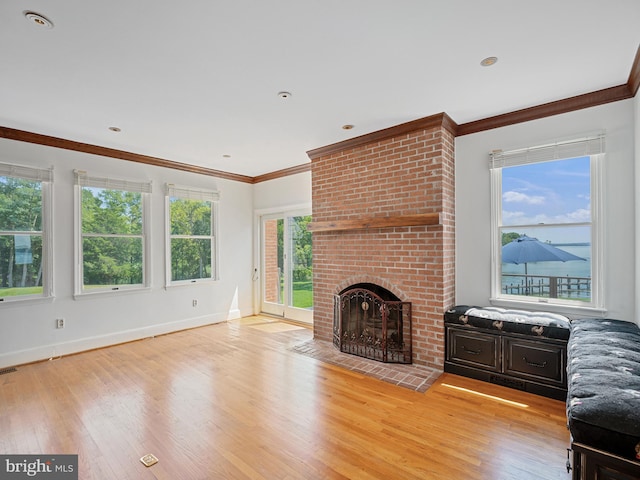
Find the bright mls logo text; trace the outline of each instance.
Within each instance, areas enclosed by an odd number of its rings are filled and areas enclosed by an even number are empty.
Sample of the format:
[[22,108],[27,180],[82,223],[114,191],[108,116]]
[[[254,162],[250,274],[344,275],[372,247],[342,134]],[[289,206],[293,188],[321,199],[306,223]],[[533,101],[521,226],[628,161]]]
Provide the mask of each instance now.
[[53,456],[33,455],[2,455],[0,463],[4,469],[0,468],[0,480],[9,479],[39,478],[53,480],[76,480],[78,477],[77,465],[78,467],[78,455],[57,455]]

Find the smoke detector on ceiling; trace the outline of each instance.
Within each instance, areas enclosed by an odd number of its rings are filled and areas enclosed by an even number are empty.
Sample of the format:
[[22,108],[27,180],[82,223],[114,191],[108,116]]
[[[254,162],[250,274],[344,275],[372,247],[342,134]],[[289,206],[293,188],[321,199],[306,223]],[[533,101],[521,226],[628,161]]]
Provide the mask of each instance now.
[[53,23],[48,19],[42,15],[35,12],[29,11],[25,11],[24,14],[25,18],[33,24],[39,27],[50,29],[53,28]]

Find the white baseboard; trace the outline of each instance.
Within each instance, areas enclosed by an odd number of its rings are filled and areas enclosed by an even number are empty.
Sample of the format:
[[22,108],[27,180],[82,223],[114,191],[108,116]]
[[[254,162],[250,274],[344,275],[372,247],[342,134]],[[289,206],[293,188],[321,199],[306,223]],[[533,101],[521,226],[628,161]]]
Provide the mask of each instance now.
[[128,342],[187,329],[223,322],[232,319],[241,318],[240,310],[234,310],[224,314],[216,314],[190,318],[172,322],[122,331],[60,343],[44,345],[32,348],[0,354],[0,368],[16,366],[34,362],[56,358],[67,355]]

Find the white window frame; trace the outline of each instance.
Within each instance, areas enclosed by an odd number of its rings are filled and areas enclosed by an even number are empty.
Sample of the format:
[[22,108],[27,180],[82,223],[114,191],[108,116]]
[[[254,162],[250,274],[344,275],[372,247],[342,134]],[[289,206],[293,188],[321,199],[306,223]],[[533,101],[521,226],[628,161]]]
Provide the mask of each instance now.
[[[573,138],[543,145],[507,151],[495,150],[490,154],[491,192],[491,304],[508,307],[552,310],[568,314],[589,311],[600,314],[605,312],[603,265],[604,240],[603,187],[605,147],[605,132],[599,132],[577,138]],[[590,156],[591,198],[591,275],[591,301],[587,302],[513,295],[503,293],[501,287],[502,268],[501,253],[502,204],[502,168],[506,167],[581,157]],[[534,225],[515,225],[513,227],[531,227]]]
[[[7,305],[16,302],[46,300],[54,298],[53,253],[52,216],[53,212],[52,198],[53,168],[45,169],[14,164],[0,163],[0,176],[4,176],[40,182],[41,186],[42,229],[40,233],[42,237],[42,294],[24,295],[0,297],[0,305]],[[17,234],[22,233],[29,234],[33,232],[12,232],[0,230],[0,234]]]
[[[165,287],[181,286],[215,282],[219,280],[218,215],[220,195],[218,191],[196,188],[187,186],[183,186],[167,183],[165,186]],[[209,238],[211,242],[211,278],[203,278],[180,280],[176,281],[172,280],[171,260],[171,241],[174,237],[171,233],[171,198],[174,197],[187,200],[198,200],[211,202],[211,235],[199,238]]]
[[[110,295],[124,292],[151,289],[151,276],[150,218],[152,182],[144,182],[88,175],[86,171],[80,170],[74,170],[75,177],[74,194],[74,222],[75,226],[74,249],[76,264],[74,279],[74,298],[79,298],[100,295]],[[142,257],[143,266],[142,270],[143,280],[141,284],[107,286],[100,288],[85,289],[83,279],[83,254],[82,207],[82,187],[92,187],[104,189],[128,191],[142,193],[142,230],[141,234],[143,246]]]

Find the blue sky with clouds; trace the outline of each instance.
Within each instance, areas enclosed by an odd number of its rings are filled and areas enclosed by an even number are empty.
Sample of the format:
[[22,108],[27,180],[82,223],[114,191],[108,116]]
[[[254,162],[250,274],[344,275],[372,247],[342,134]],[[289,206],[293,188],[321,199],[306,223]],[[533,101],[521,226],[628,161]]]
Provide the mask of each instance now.
[[[590,157],[577,158],[502,168],[502,225],[546,225],[587,222],[591,221],[590,202]],[[507,228],[502,231],[515,231],[535,237],[542,241],[550,241],[554,243],[571,242],[590,242],[590,229],[586,227],[561,227],[549,229],[551,228]]]

